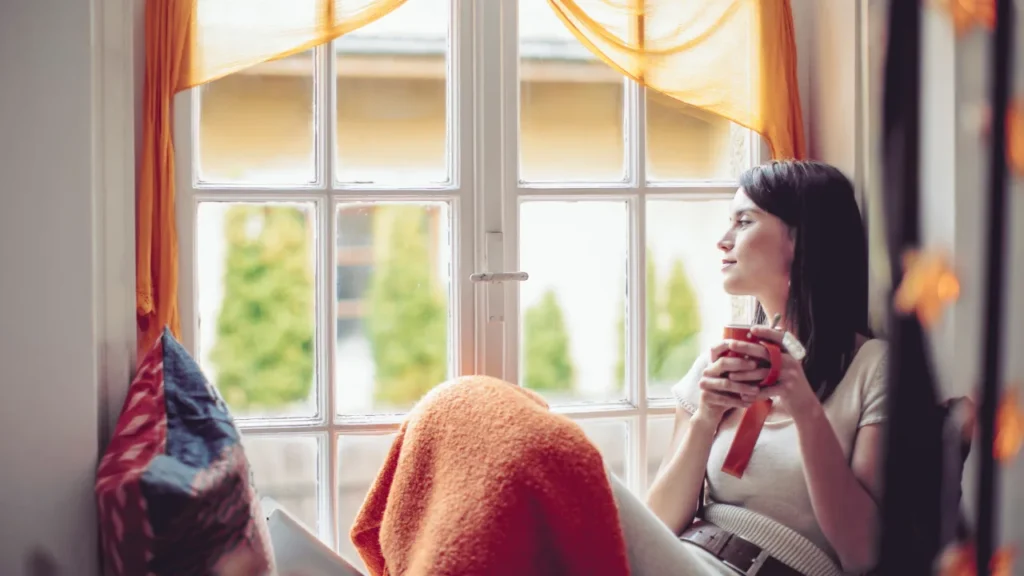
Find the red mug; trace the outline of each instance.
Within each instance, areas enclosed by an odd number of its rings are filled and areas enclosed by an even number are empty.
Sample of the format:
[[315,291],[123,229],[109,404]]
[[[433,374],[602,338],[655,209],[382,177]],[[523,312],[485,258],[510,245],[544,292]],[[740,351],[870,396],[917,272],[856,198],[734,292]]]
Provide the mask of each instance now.
[[[742,477],[762,428],[772,406],[771,399],[755,400],[750,407],[746,408],[737,429],[735,436],[723,463],[722,471],[738,478]],[[757,343],[767,349],[769,357],[768,366],[769,372],[762,381],[756,384],[762,388],[775,384],[779,376],[782,360],[782,352],[778,344],[755,337],[751,332],[751,327],[743,325],[729,325],[724,328],[723,335],[725,339]],[[744,355],[728,350],[724,355],[732,357],[742,357]]]
[[[723,338],[727,340],[734,340],[761,344],[768,351],[769,357],[768,367],[769,372],[763,380],[757,386],[764,387],[774,385],[778,378],[782,360],[782,352],[780,346],[773,342],[759,339],[752,334],[751,330],[751,326],[743,325],[729,325],[724,328],[723,333]],[[731,357],[743,357],[743,355],[732,351],[728,351],[723,355]]]

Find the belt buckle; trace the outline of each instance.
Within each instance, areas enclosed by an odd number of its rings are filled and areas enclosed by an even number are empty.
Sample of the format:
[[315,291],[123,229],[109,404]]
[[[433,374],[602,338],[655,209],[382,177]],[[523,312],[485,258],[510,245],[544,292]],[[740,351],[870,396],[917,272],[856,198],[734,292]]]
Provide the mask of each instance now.
[[767,551],[762,549],[758,555],[754,559],[748,568],[744,570],[743,568],[735,565],[728,561],[723,559],[723,562],[733,568],[741,572],[746,576],[757,576],[766,562],[770,557],[770,553]]

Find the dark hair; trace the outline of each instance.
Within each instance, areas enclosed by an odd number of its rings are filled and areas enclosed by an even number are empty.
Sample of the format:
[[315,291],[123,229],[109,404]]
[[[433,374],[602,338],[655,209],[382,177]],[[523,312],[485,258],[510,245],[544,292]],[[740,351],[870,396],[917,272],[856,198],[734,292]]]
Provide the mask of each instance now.
[[[758,207],[779,218],[788,225],[795,236],[795,250],[791,269],[789,297],[786,306],[786,319],[807,349],[804,367],[808,380],[822,402],[829,397],[841,380],[852,360],[858,333],[870,335],[868,324],[868,264],[866,235],[851,181],[834,167],[817,161],[774,161],[748,170],[739,177],[739,184]],[[756,322],[766,322],[764,310],[758,304]]]

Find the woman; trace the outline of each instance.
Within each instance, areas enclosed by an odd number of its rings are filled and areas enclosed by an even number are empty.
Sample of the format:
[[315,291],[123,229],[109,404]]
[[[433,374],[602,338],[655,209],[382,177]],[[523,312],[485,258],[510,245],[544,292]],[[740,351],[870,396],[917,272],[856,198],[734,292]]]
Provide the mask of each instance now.
[[[756,336],[782,343],[786,331],[800,340],[785,356],[777,384],[760,390],[755,384],[767,373],[755,360],[768,358],[764,346],[740,341],[722,341],[696,363],[673,391],[678,403],[670,449],[649,492],[646,510],[626,493],[620,482],[613,482],[634,574],[802,574],[809,576],[864,572],[874,566],[881,483],[882,423],[885,417],[885,343],[870,338],[867,322],[867,262],[865,233],[851,183],[835,168],[819,162],[787,161],[758,166],[744,173],[734,198],[729,228],[720,241],[724,288],[729,294],[755,297],[758,302]],[[759,398],[774,398],[773,407],[741,479],[720,470],[744,409]],[[782,317],[777,331],[764,325],[766,318]],[[746,357],[723,356],[729,350]]]

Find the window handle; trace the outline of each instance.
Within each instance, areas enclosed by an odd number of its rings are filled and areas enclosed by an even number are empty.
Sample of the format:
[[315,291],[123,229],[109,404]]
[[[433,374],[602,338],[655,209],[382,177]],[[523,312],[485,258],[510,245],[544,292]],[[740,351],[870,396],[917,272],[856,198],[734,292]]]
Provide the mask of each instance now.
[[509,281],[520,282],[528,280],[529,276],[526,272],[519,271],[515,272],[491,272],[475,273],[470,276],[470,281],[480,283],[497,283]]

